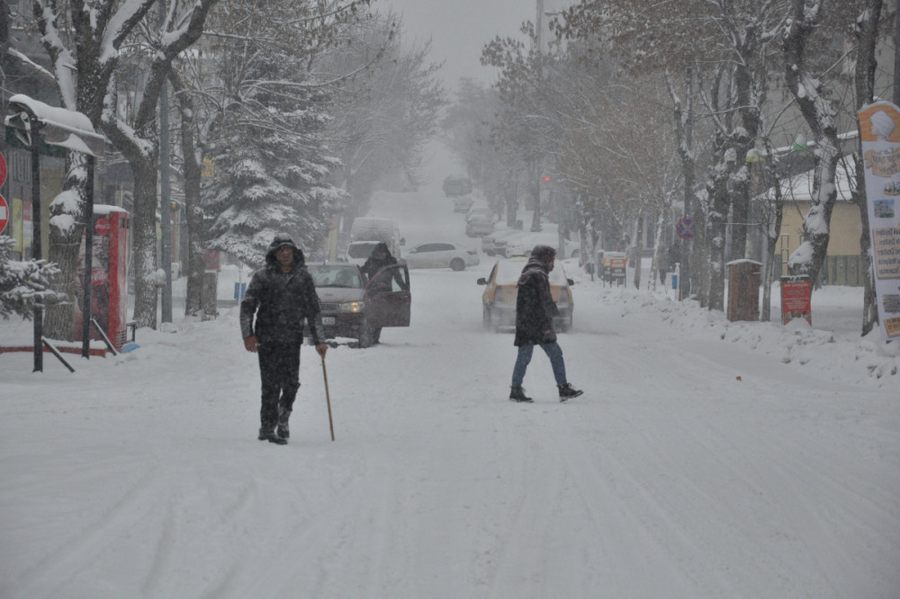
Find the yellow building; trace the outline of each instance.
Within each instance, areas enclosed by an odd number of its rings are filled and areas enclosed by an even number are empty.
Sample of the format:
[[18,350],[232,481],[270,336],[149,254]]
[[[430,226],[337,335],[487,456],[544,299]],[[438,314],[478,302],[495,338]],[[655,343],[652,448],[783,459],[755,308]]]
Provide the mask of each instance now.
[[[855,162],[852,154],[843,158],[839,164],[836,175],[837,197],[830,220],[830,237],[822,282],[826,284],[849,285],[863,285],[865,276],[861,257],[860,240],[862,229],[859,207],[852,201],[851,192],[855,178]],[[780,259],[781,273],[786,273],[788,258],[801,244],[803,221],[810,208],[813,183],[813,171],[809,170],[782,183],[782,191],[784,202],[779,240],[776,246],[776,254]],[[774,199],[774,193],[771,189],[766,196]]]

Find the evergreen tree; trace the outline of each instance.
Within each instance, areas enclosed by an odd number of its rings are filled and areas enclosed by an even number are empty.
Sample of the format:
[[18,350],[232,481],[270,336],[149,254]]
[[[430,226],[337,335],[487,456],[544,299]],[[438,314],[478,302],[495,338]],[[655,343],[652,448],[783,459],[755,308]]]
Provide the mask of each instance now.
[[49,264],[43,260],[34,260],[20,261],[11,259],[11,252],[16,242],[11,237],[3,235],[0,239],[0,316],[7,320],[11,314],[17,314],[27,319],[31,317],[34,301],[38,299],[47,302],[64,299],[66,295],[51,290],[51,279],[60,273],[55,264]]

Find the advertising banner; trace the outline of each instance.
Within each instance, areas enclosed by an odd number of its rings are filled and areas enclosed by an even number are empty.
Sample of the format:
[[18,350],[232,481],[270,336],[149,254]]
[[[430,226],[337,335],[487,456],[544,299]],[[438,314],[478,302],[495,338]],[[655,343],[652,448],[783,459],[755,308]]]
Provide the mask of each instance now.
[[783,324],[787,324],[795,318],[802,318],[812,325],[811,306],[812,280],[807,275],[798,275],[796,276],[783,276],[780,281],[781,293],[781,307]]
[[886,339],[900,339],[900,109],[891,102],[880,101],[869,105],[859,112],[859,126],[865,173],[865,185],[868,207],[868,211],[879,319]]

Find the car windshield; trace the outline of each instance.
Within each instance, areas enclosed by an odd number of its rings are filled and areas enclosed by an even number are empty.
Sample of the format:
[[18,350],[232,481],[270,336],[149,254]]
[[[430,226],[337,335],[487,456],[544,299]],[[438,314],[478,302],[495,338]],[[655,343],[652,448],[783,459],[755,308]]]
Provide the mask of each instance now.
[[310,265],[308,269],[313,278],[316,287],[332,287],[355,288],[362,288],[363,284],[357,266],[335,265]]
[[[497,284],[502,285],[513,285],[517,283],[520,275],[526,263],[525,260],[498,261],[498,269],[496,279]],[[566,274],[561,264],[557,260],[553,269],[550,273],[549,278],[551,285],[567,285]]]
[[371,255],[372,251],[379,242],[374,241],[372,242],[368,242],[352,243],[348,248],[348,253],[349,257],[357,259],[366,259]]

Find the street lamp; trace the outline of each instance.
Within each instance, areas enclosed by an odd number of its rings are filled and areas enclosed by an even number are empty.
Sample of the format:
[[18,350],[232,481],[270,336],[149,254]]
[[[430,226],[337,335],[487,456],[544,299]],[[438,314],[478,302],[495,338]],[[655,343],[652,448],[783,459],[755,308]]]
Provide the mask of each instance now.
[[[67,150],[87,154],[87,188],[85,256],[82,357],[89,357],[89,341],[93,231],[93,185],[95,158],[104,152],[106,138],[96,133],[89,118],[82,113],[51,106],[23,94],[16,94],[9,99],[8,114],[5,119],[6,140],[10,145],[30,150],[31,154],[32,189],[32,218],[33,224],[32,257],[40,259],[42,254],[41,235],[40,154],[64,158]],[[34,372],[43,370],[42,328],[43,316],[43,303],[37,298],[34,304]]]

